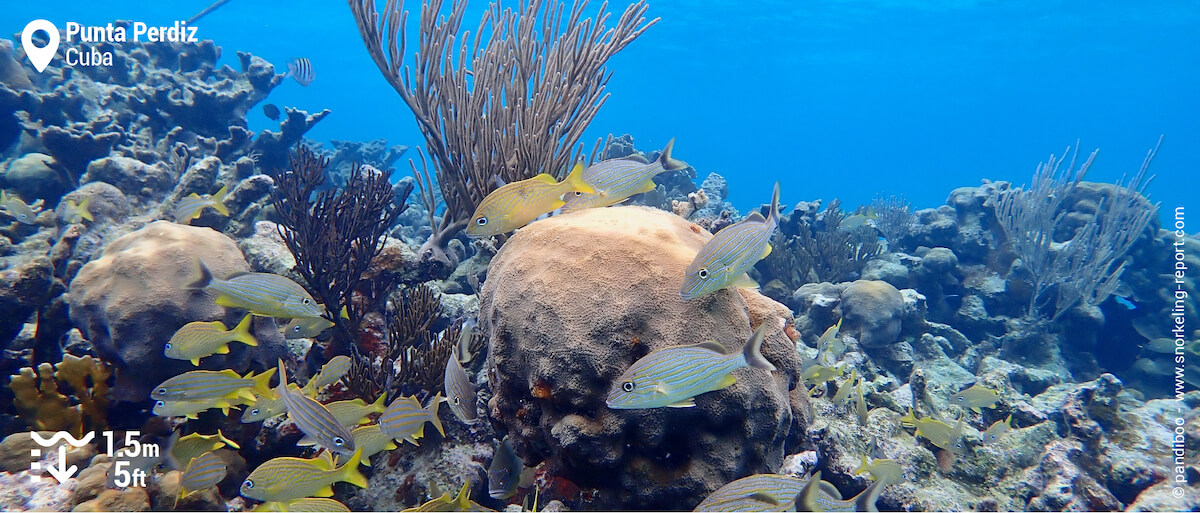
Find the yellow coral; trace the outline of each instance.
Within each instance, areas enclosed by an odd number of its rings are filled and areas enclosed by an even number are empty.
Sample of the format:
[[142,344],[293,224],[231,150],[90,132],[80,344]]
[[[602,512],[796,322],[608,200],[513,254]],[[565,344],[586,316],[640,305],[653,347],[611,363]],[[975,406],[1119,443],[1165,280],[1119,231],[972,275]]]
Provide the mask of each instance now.
[[[14,394],[14,402],[22,416],[30,426],[38,430],[57,431],[68,431],[78,438],[84,431],[83,417],[86,415],[92,427],[104,427],[106,423],[106,412],[108,405],[108,379],[111,375],[111,370],[105,363],[90,356],[80,357],[65,355],[62,362],[54,366],[48,363],[41,363],[36,370],[31,367],[23,368],[11,378],[11,388]],[[58,391],[61,383],[68,385],[74,395],[76,404],[72,404],[71,399]]]

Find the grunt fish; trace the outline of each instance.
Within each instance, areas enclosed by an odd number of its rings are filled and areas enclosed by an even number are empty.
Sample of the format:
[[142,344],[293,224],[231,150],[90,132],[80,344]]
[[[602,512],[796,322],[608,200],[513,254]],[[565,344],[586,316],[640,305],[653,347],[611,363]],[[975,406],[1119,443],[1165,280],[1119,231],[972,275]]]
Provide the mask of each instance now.
[[271,459],[254,469],[240,486],[240,493],[244,496],[252,499],[270,502],[288,501],[309,497],[328,497],[333,495],[331,484],[341,481],[348,482],[364,489],[368,486],[366,478],[356,469],[360,465],[361,451],[356,451],[345,464],[339,467],[332,466],[327,459],[320,457],[309,459],[290,457],[279,457]]
[[275,390],[283,399],[289,420],[293,421],[305,436],[298,445],[319,445],[334,453],[343,454],[353,453],[355,449],[351,433],[325,406],[310,397],[294,390],[287,386],[286,368],[281,358],[278,362],[280,383]]
[[180,494],[177,500],[182,499],[193,493],[207,489],[216,485],[225,478],[227,471],[227,464],[213,452],[207,452],[191,460],[180,479]]
[[0,209],[2,209],[9,215],[13,217],[20,223],[30,225],[34,224],[41,209],[36,210],[16,196],[10,196],[6,194],[4,190],[0,189]]
[[507,499],[515,495],[524,465],[523,461],[515,452],[512,446],[510,438],[506,435],[494,453],[492,461],[487,471],[488,477],[489,496],[495,499]]
[[775,366],[765,359],[760,351],[767,325],[764,321],[746,342],[739,353],[726,354],[724,346],[715,342],[703,342],[698,344],[670,347],[652,352],[634,363],[617,379],[606,400],[607,407],[615,409],[636,409],[664,407],[695,407],[694,397],[704,393],[724,389],[737,381],[732,372],[738,368],[750,366],[769,371],[776,370]]
[[817,471],[807,483],[800,493],[795,496],[794,501],[795,511],[826,512],[878,512],[876,502],[886,482],[882,480],[875,481],[866,489],[854,498],[847,500],[835,499],[822,492],[820,477],[821,472]]
[[349,372],[352,361],[350,357],[345,355],[339,355],[333,357],[325,364],[321,368],[316,375],[311,378],[304,388],[304,392],[309,395],[313,395],[325,386],[335,383]]
[[807,481],[793,476],[776,474],[755,474],[728,483],[713,492],[695,507],[694,511],[778,511],[777,505],[789,503],[803,488]]
[[565,203],[562,198],[567,194],[574,192],[593,193],[594,189],[581,178],[585,167],[578,162],[572,170],[562,182],[558,182],[549,174],[540,174],[532,178],[501,186],[484,198],[476,209],[466,230],[467,235],[473,237],[481,237],[506,233],[522,227],[532,222],[540,216],[562,207]]
[[994,408],[996,403],[999,399],[998,393],[994,390],[985,387],[979,384],[975,384],[967,389],[954,394],[950,398],[951,403],[961,407],[969,408],[974,412],[979,413],[981,407],[986,408]]
[[441,435],[446,436],[438,414],[438,407],[443,400],[439,392],[430,402],[428,406],[422,407],[414,396],[405,396],[397,397],[385,410],[378,420],[380,426],[384,434],[396,440],[407,440],[415,444],[416,439],[423,437],[424,424],[429,421]]
[[751,213],[747,219],[724,228],[707,241],[686,269],[684,282],[680,290],[683,300],[691,300],[730,286],[757,288],[758,284],[746,274],[755,264],[771,252],[769,241],[778,223],[779,187],[777,182],[773,192],[769,216],[765,219],[757,212]]
[[164,452],[167,463],[173,468],[179,470],[185,470],[193,459],[227,446],[233,449],[241,449],[236,442],[225,437],[219,429],[215,434],[205,435],[194,433],[180,437],[178,431],[174,432],[169,440]]
[[818,364],[814,364],[805,369],[801,374],[801,378],[807,383],[811,385],[819,385],[825,383],[843,375],[844,371],[843,367],[828,367]]
[[304,317],[302,318],[294,318],[285,326],[280,330],[286,339],[312,338],[319,335],[329,328],[335,325],[335,323],[323,317]]
[[83,198],[80,202],[76,203],[75,201],[68,199],[64,201],[63,213],[62,218],[69,224],[81,223],[83,220],[94,221],[94,217],[89,208],[91,197],[89,196]]
[[221,189],[215,194],[211,194],[200,195],[194,192],[179,201],[174,210],[174,218],[176,223],[183,224],[189,224],[191,220],[197,219],[205,208],[212,208],[224,216],[229,216],[230,212],[223,202],[228,191],[228,185],[223,185]]
[[291,318],[320,316],[323,309],[303,287],[286,277],[268,273],[238,273],[224,280],[215,278],[203,262],[199,262],[200,277],[188,288],[211,290],[219,293],[214,302],[221,306],[240,308],[261,316]]
[[870,480],[883,481],[893,484],[901,482],[903,475],[903,467],[895,461],[888,459],[880,459],[876,458],[869,462],[866,455],[861,455],[861,465],[852,471],[852,475],[859,475],[865,473],[869,474]]
[[386,394],[380,394],[379,398],[373,403],[369,404],[361,399],[356,399],[332,402],[324,405],[335,418],[341,426],[355,426],[360,424],[364,424],[369,422],[368,416],[374,413],[382,413],[385,409],[384,401],[386,398]]
[[351,510],[342,503],[334,499],[317,497],[310,497],[284,502],[267,502],[260,504],[250,511],[257,512],[295,512],[318,513],[329,513],[350,512]]
[[469,423],[477,419],[476,402],[476,393],[474,385],[470,380],[465,370],[459,361],[457,355],[452,353],[447,359],[444,375],[444,386],[451,409],[460,420]]
[[[256,399],[245,411],[240,419],[241,423],[250,423],[260,421],[286,413],[286,407],[281,396],[273,391],[271,393],[265,394],[256,394]],[[297,388],[294,383],[288,386],[296,390]]]
[[151,398],[166,401],[189,401],[194,402],[208,400],[242,398],[252,402],[255,398],[253,391],[264,393],[270,390],[269,382],[275,371],[271,369],[257,376],[251,370],[243,377],[231,370],[226,369],[221,371],[210,371],[202,370],[192,371],[170,378],[157,386],[151,394]]
[[878,215],[874,213],[869,213],[867,214],[853,214],[848,216],[841,220],[841,221],[837,229],[846,231],[853,230],[859,227],[866,225],[868,221],[874,220],[878,218]]
[[194,365],[198,365],[202,358],[215,354],[229,354],[228,345],[233,342],[239,342],[251,346],[257,346],[257,341],[250,332],[252,320],[252,316],[248,314],[231,330],[227,330],[225,325],[220,321],[205,322],[199,321],[188,323],[175,332],[164,348],[164,355],[169,358],[181,360],[189,360]]
[[961,454],[966,448],[961,442],[963,427],[961,417],[957,422],[953,428],[944,422],[931,418],[917,418],[910,407],[909,413],[899,419],[902,424],[910,425],[916,427],[916,434],[930,441],[933,445],[956,454]]
[[402,510],[406,512],[428,512],[451,511],[484,511],[479,505],[469,500],[471,482],[467,480],[456,497],[451,497],[449,493],[442,494],[441,496],[426,502],[416,507]]
[[997,421],[992,424],[981,434],[982,440],[985,445],[992,445],[999,441],[1000,437],[1011,430],[1012,415],[1010,414],[1006,419]]
[[561,208],[564,213],[591,208],[603,207],[623,202],[633,195],[650,191],[657,187],[652,178],[660,173],[685,169],[690,166],[685,162],[672,158],[671,153],[675,139],[670,139],[659,158],[650,164],[622,158],[605,160],[588,166],[582,173],[583,180],[593,188],[595,192],[589,193],[579,191],[565,195],[565,205]]
[[[370,466],[370,457],[383,451],[396,449],[397,447],[392,438],[384,434],[378,424],[370,424],[355,428],[352,432],[352,436],[356,445],[362,452],[360,463],[365,466]],[[343,455],[338,455],[336,460],[340,463],[343,463],[349,459]]]

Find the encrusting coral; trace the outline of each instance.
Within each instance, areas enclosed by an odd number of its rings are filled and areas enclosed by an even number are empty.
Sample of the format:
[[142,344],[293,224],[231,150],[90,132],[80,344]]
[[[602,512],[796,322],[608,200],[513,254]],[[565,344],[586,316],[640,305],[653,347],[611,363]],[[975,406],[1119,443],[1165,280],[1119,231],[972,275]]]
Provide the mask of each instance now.
[[[30,367],[22,368],[18,374],[11,377],[11,388],[14,394],[14,402],[21,415],[32,428],[39,430],[66,431],[77,437],[82,435],[86,426],[88,430],[107,427],[108,380],[112,373],[111,368],[105,363],[90,356],[78,357],[67,354],[59,364],[42,363],[36,370]],[[58,390],[62,384],[67,384],[75,400],[73,405],[69,397],[61,394]]]

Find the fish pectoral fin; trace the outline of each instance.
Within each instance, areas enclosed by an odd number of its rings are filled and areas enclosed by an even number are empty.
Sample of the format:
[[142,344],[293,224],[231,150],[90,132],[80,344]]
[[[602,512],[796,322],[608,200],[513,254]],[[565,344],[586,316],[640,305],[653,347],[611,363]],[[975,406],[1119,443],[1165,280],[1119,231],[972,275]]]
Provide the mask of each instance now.
[[693,398],[689,398],[672,404],[667,405],[668,407],[675,408],[686,408],[695,407],[696,405]]
[[542,173],[532,178],[532,180],[535,180],[551,184],[556,184],[559,182],[551,175],[546,173]]
[[230,352],[230,348],[229,350],[228,343],[217,348],[218,349],[214,352],[217,354],[229,354]]
[[730,284],[737,287],[746,288],[759,288],[760,286],[756,281],[750,278],[748,274],[743,274],[737,278]]
[[557,209],[560,208],[566,204],[566,202],[560,199],[557,199],[551,203],[552,207],[550,210],[552,211]]
[[201,359],[202,358],[198,357],[190,360],[190,361],[194,366],[198,366]]
[[975,413],[981,413],[981,409],[978,407],[972,407],[971,410]]
[[309,435],[306,435],[300,439],[296,444],[298,446],[313,446],[317,445],[317,440]]
[[331,485],[326,485],[319,490],[313,495],[316,497],[330,497],[334,495]]
[[665,386],[661,383],[656,383],[654,387],[655,393],[662,395],[666,395],[670,392],[669,388]]
[[765,258],[772,252],[772,247],[768,242],[765,247],[764,251],[761,256],[760,259]]
[[695,347],[701,348],[709,350],[716,352],[720,354],[726,354],[727,352],[726,348],[718,342],[714,341],[704,341],[696,344],[695,343]]

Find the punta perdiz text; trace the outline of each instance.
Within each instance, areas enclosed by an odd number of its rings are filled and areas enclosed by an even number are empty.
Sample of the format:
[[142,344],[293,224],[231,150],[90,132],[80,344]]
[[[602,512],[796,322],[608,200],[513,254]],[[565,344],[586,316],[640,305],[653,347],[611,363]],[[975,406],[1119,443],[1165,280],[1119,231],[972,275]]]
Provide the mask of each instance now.
[[[185,21],[175,21],[169,26],[152,25],[137,21],[102,25],[86,25],[75,22],[67,22],[63,34],[66,47],[62,55],[68,66],[111,66],[113,62],[112,51],[104,48],[103,43],[145,42],[150,43],[198,43],[197,27],[189,27]],[[45,20],[36,20],[27,25],[23,38],[25,48],[36,68],[41,72],[56,53],[59,41],[57,27]],[[50,34],[48,45],[40,47],[32,41],[32,34],[40,29]]]

